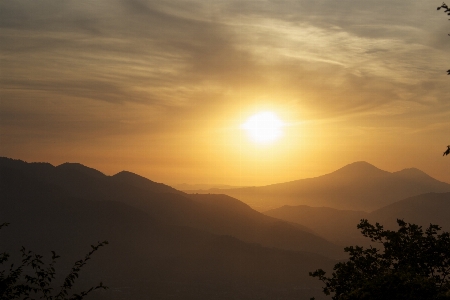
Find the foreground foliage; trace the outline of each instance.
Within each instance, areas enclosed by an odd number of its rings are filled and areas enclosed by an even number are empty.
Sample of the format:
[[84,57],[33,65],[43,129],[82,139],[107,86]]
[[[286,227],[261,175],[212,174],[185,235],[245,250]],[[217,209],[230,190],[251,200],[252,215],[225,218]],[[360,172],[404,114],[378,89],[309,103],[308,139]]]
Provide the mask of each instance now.
[[[49,264],[45,264],[42,256],[31,252],[22,247],[21,251],[22,257],[21,263],[17,266],[12,265],[8,268],[0,270],[0,300],[21,299],[69,300],[78,300],[82,299],[94,290],[101,289],[108,289],[101,282],[97,285],[79,293],[69,294],[82,268],[96,251],[101,247],[108,244],[108,241],[100,242],[96,245],[91,245],[91,251],[88,252],[83,259],[76,261],[60,287],[55,289],[52,284],[56,277],[55,266],[56,261],[59,257],[56,253],[52,251],[52,259]],[[0,265],[4,265],[8,260],[10,255],[7,253],[0,253]],[[0,225],[0,229],[8,224],[4,223]]]
[[402,220],[397,220],[399,227],[398,231],[384,230],[383,226],[377,223],[373,225],[366,220],[362,220],[358,226],[364,236],[370,238],[372,242],[382,245],[383,249],[372,247],[366,249],[358,246],[344,248],[349,254],[349,260],[336,264],[331,277],[326,277],[326,272],[321,269],[311,272],[310,276],[317,277],[326,284],[322,291],[327,295],[333,295],[332,299],[347,300],[354,299],[367,300],[378,299],[393,300],[406,299],[410,300],[419,299],[450,299],[450,235],[447,231],[439,234],[440,227],[432,224],[424,231],[421,226],[407,223]]

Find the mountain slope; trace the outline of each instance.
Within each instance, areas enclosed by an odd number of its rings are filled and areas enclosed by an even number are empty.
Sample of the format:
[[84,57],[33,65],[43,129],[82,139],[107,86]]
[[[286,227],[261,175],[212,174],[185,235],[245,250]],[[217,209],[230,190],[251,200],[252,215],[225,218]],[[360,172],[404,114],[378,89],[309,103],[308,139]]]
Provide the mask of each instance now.
[[403,219],[407,222],[416,224],[427,227],[430,223],[440,225],[443,229],[450,232],[450,193],[427,193],[402,200],[372,212],[368,217],[369,221],[378,222],[390,228],[396,228],[397,226],[396,219]]
[[116,182],[123,184],[128,184],[146,191],[160,193],[171,193],[180,194],[184,195],[185,193],[175,189],[171,187],[161,183],[157,183],[150,180],[146,178],[128,171],[122,171],[112,176],[111,175],[111,179]]
[[[0,249],[12,254],[11,260],[18,260],[19,247],[24,246],[48,258],[52,249],[63,257],[57,262],[57,274],[66,274],[74,261],[90,250],[90,245],[102,240],[109,240],[109,245],[99,250],[82,271],[76,285],[80,287],[97,283],[101,280],[111,288],[107,292],[94,294],[90,299],[186,299],[220,299],[241,298],[244,294],[246,299],[273,299],[275,295],[284,299],[295,299],[311,297],[314,293],[310,288],[315,286],[317,295],[319,284],[306,274],[318,267],[330,267],[333,262],[321,256],[308,253],[265,248],[258,245],[246,243],[231,237],[215,235],[187,227],[173,226],[158,222],[142,211],[122,203],[110,201],[94,201],[67,197],[54,190],[52,185],[33,181],[15,181],[19,178],[10,172],[8,177],[0,177],[0,222],[7,221],[11,225],[0,230]],[[60,282],[64,278],[55,278]]]
[[[23,197],[34,199],[38,194],[49,198],[56,197],[60,199],[80,199],[94,201],[113,201],[125,203],[143,211],[153,220],[170,225],[187,226],[215,234],[228,235],[233,236],[247,242],[258,243],[264,246],[281,248],[291,250],[318,253],[331,257],[341,257],[343,253],[341,248],[314,234],[309,230],[271,218],[255,211],[238,200],[224,196],[207,195],[197,197],[193,195],[189,196],[162,184],[157,184],[137,175],[130,173],[123,173],[113,176],[101,176],[89,169],[84,172],[79,171],[79,165],[72,169],[56,167],[46,165],[44,170],[36,172],[32,163],[29,170],[26,163],[17,161],[17,168],[9,159],[0,159],[0,166],[1,184],[0,191],[11,193],[21,192]],[[20,186],[22,182],[29,182],[34,189],[27,191]],[[15,185],[17,189],[11,189]]]
[[364,245],[368,244],[367,239],[362,236],[356,226],[361,219],[367,219],[372,223],[378,222],[387,228],[393,230],[398,228],[396,219],[402,219],[409,223],[412,223],[427,227],[430,223],[440,225],[446,231],[450,231],[450,193],[428,193],[404,199],[372,212],[340,210],[324,207],[294,206],[285,206],[264,212],[265,214],[283,220],[300,224],[311,228],[320,235],[337,244],[345,246],[358,244],[359,245]]
[[341,210],[325,207],[312,207],[303,205],[299,206],[286,206],[264,212],[264,214],[289,222],[294,222],[311,228],[321,236],[339,245],[346,246],[360,243],[364,239],[357,229],[356,226],[362,218],[369,218],[369,213],[362,211]]
[[235,199],[225,195],[191,195],[190,198],[202,204],[201,209],[203,216],[208,216],[208,218],[197,218],[194,222],[190,221],[190,226],[201,229],[206,227],[212,232],[219,234],[230,234],[240,239],[248,242],[259,243],[265,246],[274,247],[290,250],[297,250],[304,249],[311,252],[318,253],[332,257],[341,257],[342,248],[331,244],[327,241],[323,239],[318,239],[316,234],[313,234],[310,229],[304,226],[296,226],[280,220],[266,216],[252,209],[247,205]]
[[450,184],[438,181],[416,169],[408,169],[392,173],[381,170],[365,162],[356,162],[329,174],[314,178],[305,179],[259,187],[219,190],[214,190],[215,193],[222,193],[238,199],[261,211],[277,208],[284,205],[305,205],[319,207],[329,207],[338,209],[371,211],[412,196],[430,192],[450,192]]

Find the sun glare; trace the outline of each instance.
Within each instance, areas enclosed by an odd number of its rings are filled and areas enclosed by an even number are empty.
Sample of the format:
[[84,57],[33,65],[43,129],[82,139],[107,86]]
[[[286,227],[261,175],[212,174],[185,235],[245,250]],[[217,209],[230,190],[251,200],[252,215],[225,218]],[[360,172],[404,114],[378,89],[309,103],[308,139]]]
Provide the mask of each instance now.
[[241,128],[247,131],[247,133],[252,140],[258,143],[266,144],[275,141],[283,135],[282,127],[284,126],[284,122],[281,121],[275,113],[271,112],[261,112],[254,115],[247,119],[245,123],[241,125]]

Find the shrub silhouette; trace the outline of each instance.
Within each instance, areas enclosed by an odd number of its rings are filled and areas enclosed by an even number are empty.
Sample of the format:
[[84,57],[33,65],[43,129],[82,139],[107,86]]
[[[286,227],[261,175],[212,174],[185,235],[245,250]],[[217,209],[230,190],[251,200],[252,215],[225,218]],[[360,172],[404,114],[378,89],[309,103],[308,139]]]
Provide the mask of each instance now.
[[[62,285],[57,289],[52,288],[52,282],[55,278],[56,274],[54,267],[59,256],[52,250],[52,260],[50,264],[45,264],[42,256],[29,251],[22,247],[21,251],[22,259],[21,263],[17,266],[11,265],[9,268],[0,270],[0,300],[21,299],[34,299],[57,300],[78,300],[82,299],[94,290],[101,289],[108,289],[101,282],[96,286],[90,288],[77,294],[69,294],[82,268],[96,251],[101,247],[105,246],[109,242],[103,241],[91,246],[91,250],[86,254],[84,258],[75,262],[69,273],[65,278]],[[0,265],[4,265],[8,260],[10,255],[7,253],[0,253]],[[0,224],[0,229],[8,225],[8,223]]]
[[380,244],[385,248],[381,250],[372,246],[366,249],[358,246],[345,247],[345,251],[349,253],[349,260],[335,264],[331,277],[327,277],[325,271],[319,269],[314,272],[310,272],[310,276],[317,277],[326,284],[322,291],[327,295],[333,294],[332,299],[347,300],[353,299],[368,300],[376,299],[393,300],[406,299],[410,300],[421,299],[450,299],[450,234],[446,232],[438,234],[441,228],[432,224],[424,231],[421,226],[407,223],[402,220],[397,220],[399,227],[398,231],[384,230],[383,226],[379,224],[371,225],[368,221],[363,219],[357,226],[365,237],[370,238],[372,242]]

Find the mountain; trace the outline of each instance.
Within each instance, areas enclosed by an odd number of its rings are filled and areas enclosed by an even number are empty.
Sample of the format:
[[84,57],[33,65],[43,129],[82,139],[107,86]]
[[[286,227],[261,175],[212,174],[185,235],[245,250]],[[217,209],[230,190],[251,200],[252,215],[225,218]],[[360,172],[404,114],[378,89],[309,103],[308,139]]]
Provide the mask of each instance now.
[[126,171],[122,171],[110,177],[115,181],[120,184],[127,184],[140,189],[151,192],[162,193],[171,193],[184,195],[185,193],[164,184],[154,182],[146,178],[131,172]]
[[396,228],[397,226],[396,219],[403,219],[407,222],[417,224],[426,227],[431,223],[439,225],[446,231],[450,231],[450,193],[427,193],[402,200],[372,212],[368,217],[369,221],[379,222],[389,228]]
[[77,198],[68,198],[53,190],[54,186],[32,180],[19,182],[12,172],[5,174],[2,169],[0,184],[0,220],[10,222],[9,226],[0,230],[0,249],[11,254],[11,262],[20,260],[19,249],[23,246],[49,259],[52,249],[61,256],[56,265],[57,275],[56,282],[61,283],[74,261],[82,257],[97,241],[108,240],[110,244],[99,250],[82,270],[75,286],[83,288],[102,281],[109,287],[108,291],[94,294],[88,298],[93,300],[144,299],[229,299],[273,299],[277,297],[295,300],[320,295],[319,282],[308,277],[308,272],[322,266],[330,268],[334,261],[318,255],[304,252],[281,250],[243,242],[233,237],[216,235],[188,227],[174,226],[158,222],[142,211],[120,202],[110,201],[94,201]]
[[279,208],[264,212],[264,214],[286,221],[296,223],[313,229],[319,235],[336,244],[343,246],[347,246],[361,243],[364,239],[356,227],[360,220],[369,217],[369,213],[362,211],[342,210],[326,207],[312,207],[304,205],[296,206],[290,206],[286,205]]
[[[228,196],[212,195],[187,195],[168,186],[153,182],[138,175],[128,172],[122,172],[113,176],[108,176],[78,164],[73,164],[55,167],[48,164],[30,164],[5,158],[0,158],[0,167],[1,183],[0,192],[6,198],[12,198],[16,192],[23,198],[35,199],[37,196],[42,197],[64,199],[79,199],[93,201],[113,201],[127,204],[144,212],[153,220],[172,226],[186,226],[204,231],[212,234],[229,235],[250,243],[258,243],[263,246],[281,248],[287,250],[312,252],[335,258],[342,257],[343,253],[341,248],[316,235],[309,229],[266,216],[252,209],[247,205]],[[31,186],[27,188],[21,187],[25,181]]]
[[446,231],[450,231],[450,193],[427,193],[420,195],[407,198],[384,207],[370,213],[362,211],[339,210],[325,207],[293,206],[285,206],[264,212],[265,214],[285,221],[292,222],[311,228],[318,234],[337,244],[344,246],[355,245],[368,245],[368,240],[362,236],[360,232],[356,227],[361,219],[367,219],[372,223],[378,222],[387,228],[395,231],[398,227],[396,220],[402,219],[409,223],[412,223],[427,227],[430,223],[440,225]]
[[295,226],[284,221],[266,216],[252,209],[247,205],[238,200],[225,195],[191,195],[190,198],[200,204],[199,214],[193,215],[195,219],[183,222],[181,224],[200,229],[208,228],[208,231],[218,234],[231,235],[245,241],[260,244],[269,247],[273,247],[291,250],[300,250],[318,253],[332,257],[342,257],[342,248],[334,245],[325,240],[320,238],[308,228],[304,226]]
[[[366,162],[355,162],[329,174],[317,177],[259,187],[253,187],[233,189],[215,189],[208,192],[222,193],[238,199],[248,204],[259,211],[264,211],[286,205],[306,205],[316,207],[328,207],[345,210],[353,210],[372,211],[409,197],[431,192],[450,192],[450,184],[439,181],[416,169],[407,169],[392,173],[381,170]],[[205,191],[196,191],[200,193],[205,193]]]
[[55,167],[48,163],[29,163],[19,160],[15,160],[4,157],[0,159],[0,170],[4,172],[11,170],[21,173],[40,182],[52,184],[63,190],[68,196],[101,200],[111,200],[115,198],[122,198],[128,196],[136,197],[143,196],[144,192],[157,193],[164,193],[185,194],[166,185],[149,180],[133,173],[124,171],[112,176],[108,176],[95,169],[76,163],[65,163]]
[[79,163],[70,163],[66,162],[56,167],[60,170],[63,170],[68,173],[73,172],[78,172],[84,174],[89,177],[100,178],[102,178],[106,176],[106,175],[99,171],[95,169],[87,167]]

